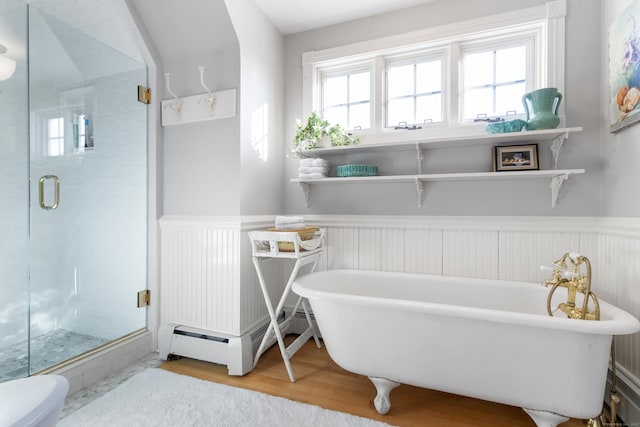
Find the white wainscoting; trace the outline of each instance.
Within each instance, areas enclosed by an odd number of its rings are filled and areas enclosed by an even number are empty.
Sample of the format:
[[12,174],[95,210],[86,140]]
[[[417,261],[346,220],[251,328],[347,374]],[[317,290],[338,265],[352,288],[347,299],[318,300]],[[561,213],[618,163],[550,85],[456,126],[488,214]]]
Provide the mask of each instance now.
[[[594,274],[593,287],[599,297],[640,317],[640,220],[616,218],[536,217],[445,217],[345,216],[317,215],[305,217],[308,224],[324,227],[327,231],[327,249],[319,266],[320,270],[348,268],[543,282],[549,275],[539,269],[539,265],[549,265],[566,252],[580,252],[591,259]],[[182,323],[232,334],[243,334],[268,318],[253,266],[247,231],[273,225],[273,217],[242,217],[214,219],[164,217],[161,221],[161,324],[167,322]],[[621,381],[629,391],[629,403],[625,404],[621,412],[640,420],[640,379],[640,334],[616,338],[616,353]],[[280,292],[291,266],[281,263],[271,265],[267,271],[272,293]]]
[[161,324],[172,322],[197,327],[214,328],[219,331],[231,334],[238,334],[240,330],[239,306],[240,298],[240,221],[205,221],[201,219],[183,220],[174,218],[173,220],[161,220],[161,281],[160,312]]
[[[188,217],[166,216],[160,220],[161,257],[160,302],[160,325],[174,323],[237,336],[247,333],[268,317],[251,258],[251,250],[247,234],[249,230],[258,228],[262,229],[274,223],[272,219],[266,222],[261,218],[253,218],[243,222],[242,217]],[[281,286],[281,270],[275,265],[266,265],[264,271],[271,292],[276,292]]]

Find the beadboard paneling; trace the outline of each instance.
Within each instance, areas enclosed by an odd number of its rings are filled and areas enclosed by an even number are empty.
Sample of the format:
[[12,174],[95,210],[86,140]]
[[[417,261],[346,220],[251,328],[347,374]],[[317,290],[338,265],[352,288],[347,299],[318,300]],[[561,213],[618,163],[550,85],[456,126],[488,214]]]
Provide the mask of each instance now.
[[405,262],[404,271],[408,273],[412,273],[435,274],[439,275],[443,274],[443,268],[442,264],[443,254],[443,231],[439,229],[424,229],[410,228],[405,230]]
[[383,243],[381,237],[381,228],[361,228],[356,231],[358,238],[358,260],[357,269],[381,271],[382,251],[382,247]]
[[450,276],[485,278],[498,279],[498,231],[472,230],[462,229],[464,230],[443,230],[443,275]]
[[572,252],[581,253],[579,233],[573,232],[511,231],[500,231],[499,236],[499,263],[498,267],[499,273],[498,277],[503,280],[518,280],[541,283],[549,277],[549,273],[540,269],[541,265],[551,266],[553,262],[558,259],[566,252]]
[[[612,302],[619,307],[640,317],[640,287],[638,283],[640,276],[640,239],[615,236],[609,243],[613,243],[613,249],[616,258],[615,287],[616,300]],[[640,378],[640,333],[616,338],[616,346],[618,362],[633,374],[636,378]]]
[[[332,227],[327,229],[327,269],[331,270],[338,269],[359,269],[359,261],[361,257],[359,253],[359,235],[357,227],[352,228],[340,227],[334,228]],[[369,248],[366,254],[372,254],[371,248]]]
[[190,225],[174,225],[161,222],[161,302],[160,309],[161,325],[171,322],[233,334],[239,333],[240,328],[239,312],[233,308],[239,306],[240,297],[239,250],[240,232],[238,228],[221,228],[217,225],[202,223]]
[[381,251],[381,270],[386,271],[403,272],[405,267],[404,265],[405,255],[405,230],[391,229],[381,229],[381,240],[382,244]]

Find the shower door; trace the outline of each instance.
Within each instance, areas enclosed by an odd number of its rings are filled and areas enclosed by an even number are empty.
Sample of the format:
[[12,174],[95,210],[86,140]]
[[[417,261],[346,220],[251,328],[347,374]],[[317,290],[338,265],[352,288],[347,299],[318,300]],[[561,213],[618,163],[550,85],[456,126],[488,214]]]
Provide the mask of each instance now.
[[137,307],[137,291],[146,289],[147,194],[146,106],[137,101],[137,86],[146,83],[146,66],[95,40],[78,30],[32,7],[29,11],[29,190],[30,198],[29,221],[29,322],[30,374],[37,372],[143,328],[146,324],[146,310]]

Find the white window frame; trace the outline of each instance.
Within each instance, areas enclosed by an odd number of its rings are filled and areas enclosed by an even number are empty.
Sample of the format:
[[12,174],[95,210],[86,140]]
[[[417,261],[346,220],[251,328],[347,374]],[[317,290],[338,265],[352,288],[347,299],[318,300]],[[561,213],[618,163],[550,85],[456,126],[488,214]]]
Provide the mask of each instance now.
[[[566,0],[555,0],[542,5],[505,13],[364,42],[317,51],[305,52],[302,56],[303,79],[302,102],[302,116],[307,117],[314,111],[319,111],[319,71],[332,67],[348,67],[366,62],[373,64],[371,101],[372,105],[372,130],[359,132],[364,137],[363,143],[370,139],[385,139],[385,134],[402,133],[385,128],[384,105],[386,98],[384,87],[385,75],[385,58],[396,55],[408,55],[440,49],[446,50],[448,58],[444,78],[446,83],[442,90],[447,92],[445,99],[444,124],[425,127],[421,133],[435,131],[443,134],[479,132],[480,125],[475,126],[461,122],[460,87],[462,83],[460,72],[461,49],[469,48],[475,44],[503,38],[514,37],[527,32],[535,34],[534,53],[538,59],[531,88],[556,87],[560,92],[564,92],[564,59]],[[561,104],[559,114],[564,123],[564,104]]]
[[316,91],[318,100],[316,104],[318,106],[315,110],[321,113],[323,110],[324,105],[322,85],[323,81],[326,77],[335,77],[345,75],[354,74],[367,71],[370,73],[370,97],[369,101],[371,106],[370,109],[370,122],[372,129],[374,125],[373,103],[374,85],[374,70],[373,61],[368,61],[366,62],[358,62],[344,66],[319,66],[317,69],[317,84]]
[[[388,97],[388,81],[386,77],[389,67],[396,65],[409,64],[420,62],[427,62],[433,60],[442,60],[441,81],[441,103],[442,121],[432,123],[435,125],[442,125],[448,123],[448,116],[447,111],[448,99],[447,76],[449,72],[449,59],[448,49],[438,48],[439,49],[422,50],[418,54],[384,56],[385,70],[385,76],[383,84],[384,91],[382,98],[386,104]],[[390,129],[394,127],[394,123],[387,126],[387,120],[388,110],[383,107],[382,116],[382,122],[381,127],[385,129]],[[416,124],[420,125],[420,123],[408,123],[408,125],[412,125]]]
[[[507,37],[499,37],[460,43],[459,47],[460,55],[460,83],[458,92],[460,96],[459,115],[459,121],[464,124],[472,122],[474,119],[465,119],[463,114],[464,108],[463,102],[464,96],[464,71],[462,67],[464,54],[482,52],[493,49],[503,49],[512,46],[525,45],[527,49],[526,92],[532,91],[537,87],[542,87],[538,82],[544,81],[543,68],[546,61],[538,55],[536,55],[536,47],[540,42],[544,36],[542,26],[538,25],[532,25],[530,29],[523,30],[522,32],[511,34]],[[499,114],[496,115],[504,117],[507,113]],[[518,115],[514,117],[519,117],[522,115]]]

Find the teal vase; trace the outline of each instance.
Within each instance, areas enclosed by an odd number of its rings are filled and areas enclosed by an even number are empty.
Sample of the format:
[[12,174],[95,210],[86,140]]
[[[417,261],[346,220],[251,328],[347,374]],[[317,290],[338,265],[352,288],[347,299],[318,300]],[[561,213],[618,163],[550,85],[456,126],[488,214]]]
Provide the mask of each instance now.
[[526,115],[526,130],[552,129],[557,127],[560,123],[560,119],[557,114],[559,106],[562,100],[562,94],[555,88],[543,88],[524,94],[522,100]]

